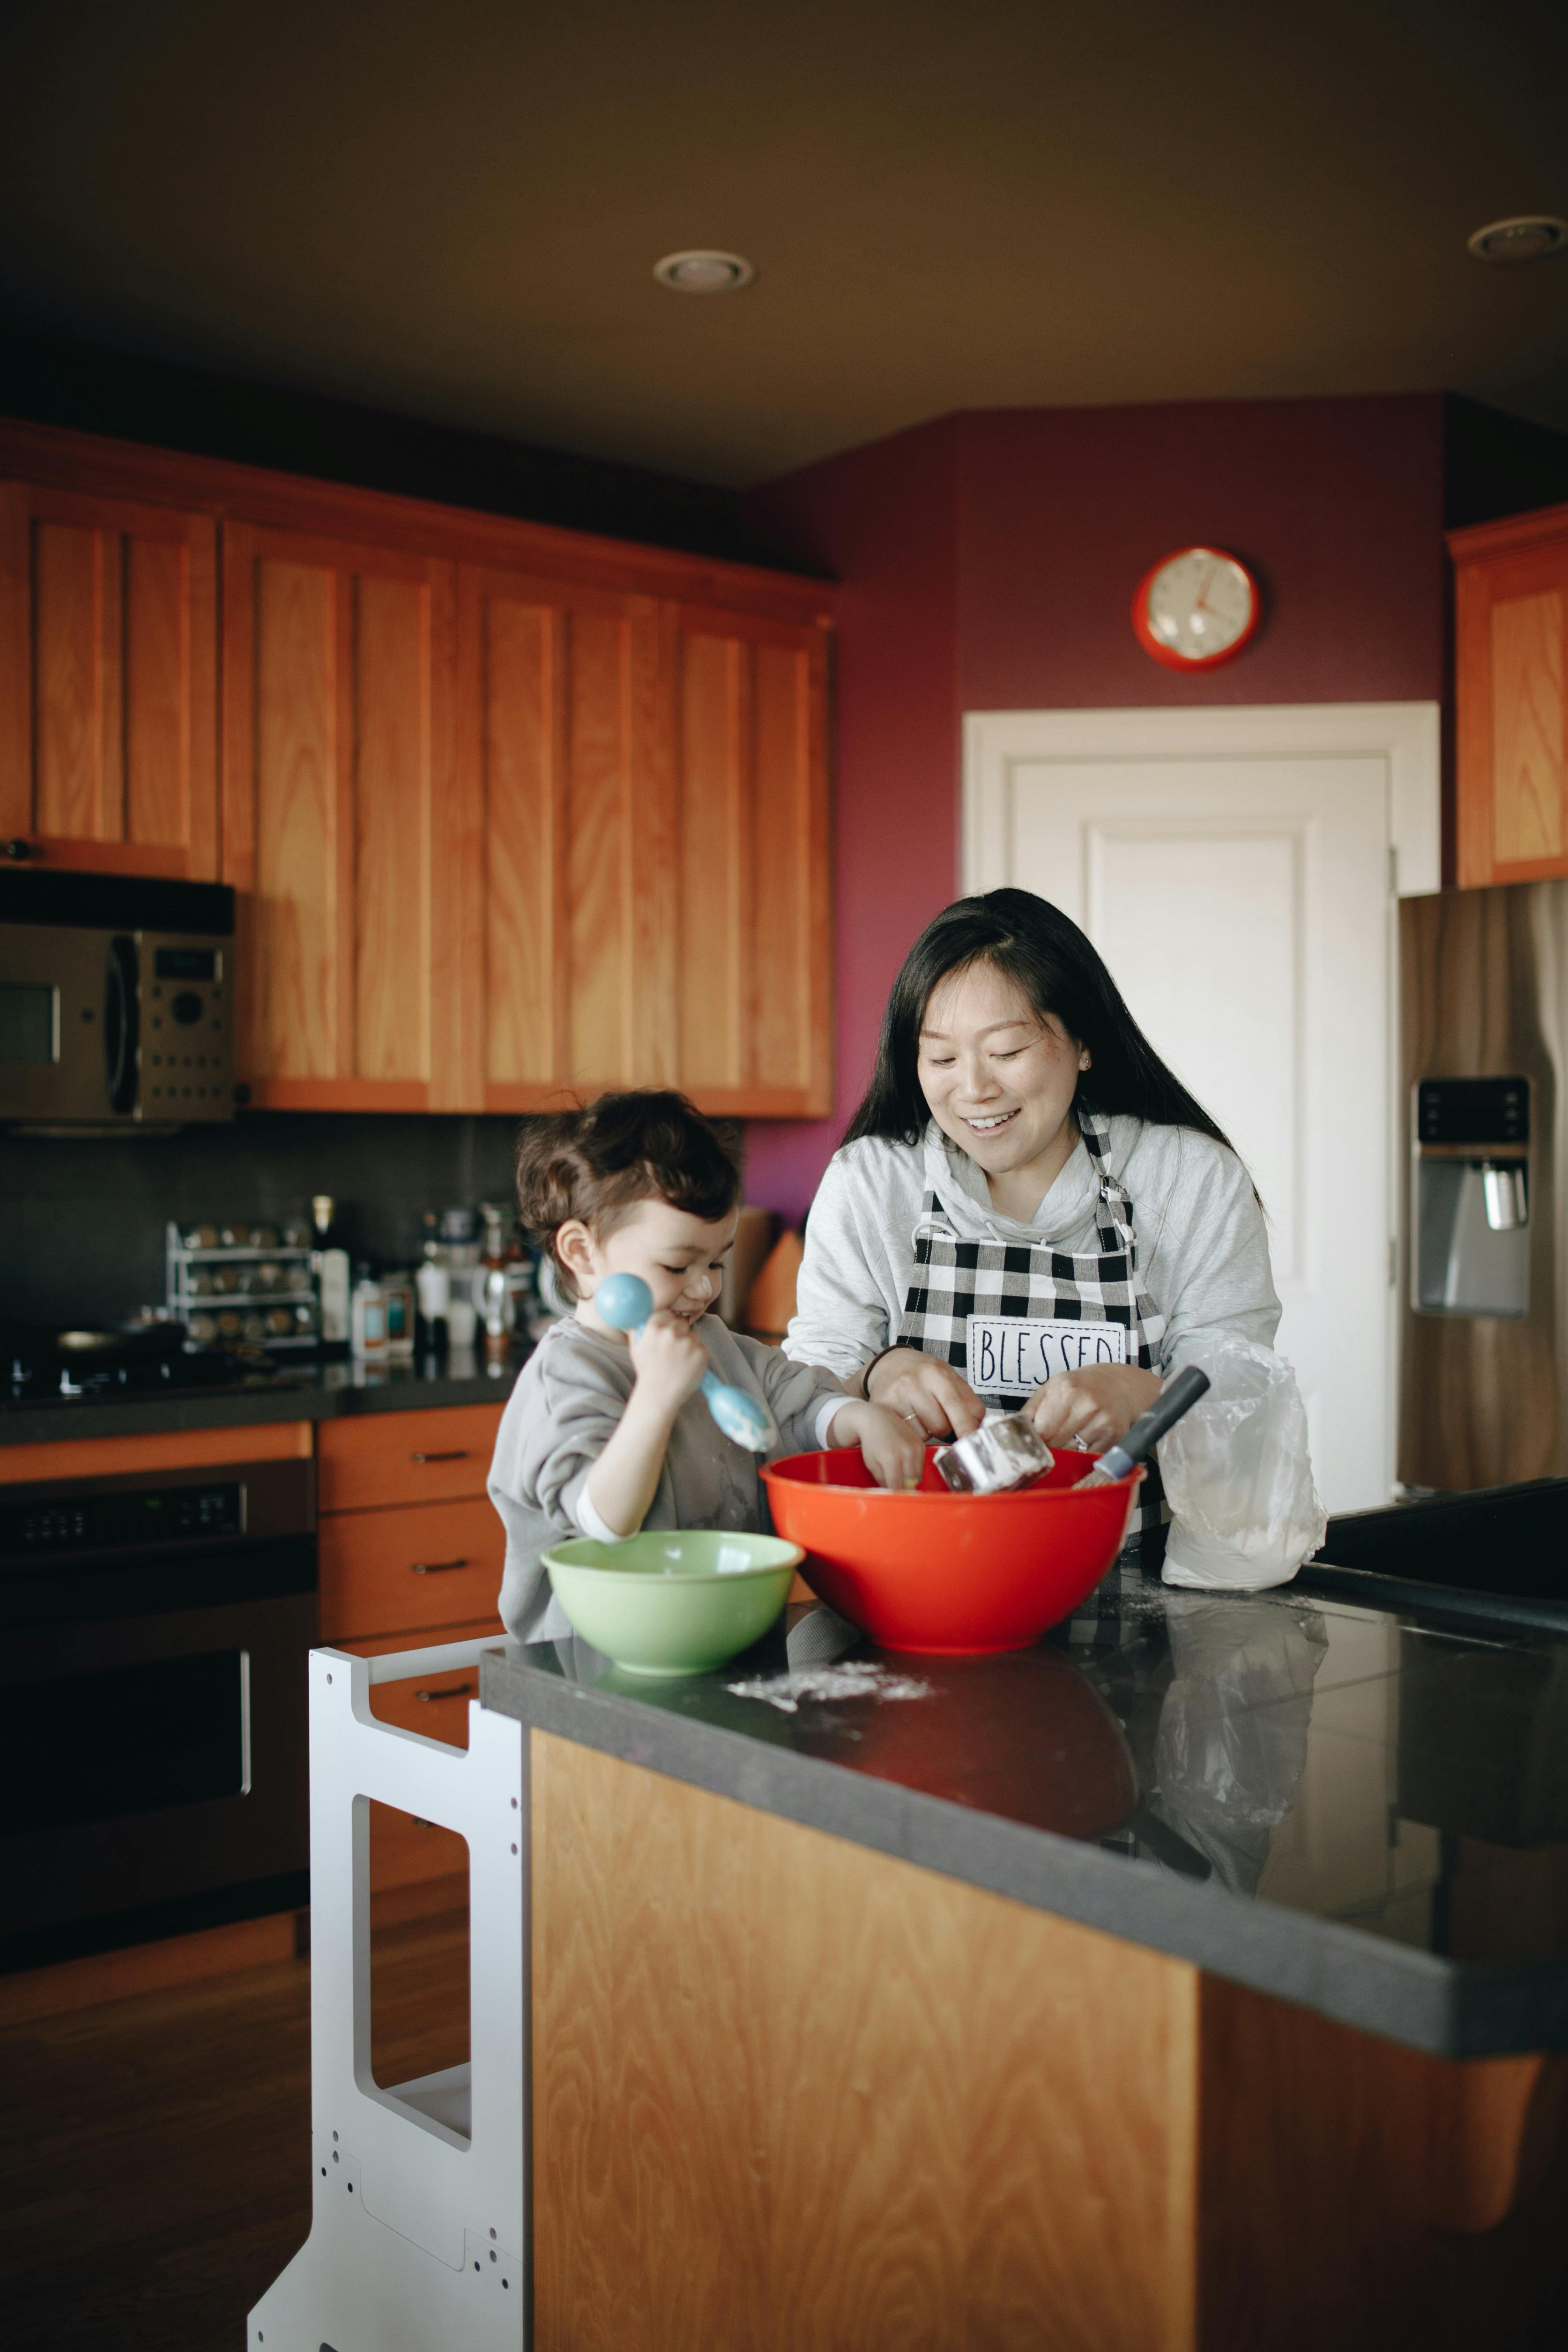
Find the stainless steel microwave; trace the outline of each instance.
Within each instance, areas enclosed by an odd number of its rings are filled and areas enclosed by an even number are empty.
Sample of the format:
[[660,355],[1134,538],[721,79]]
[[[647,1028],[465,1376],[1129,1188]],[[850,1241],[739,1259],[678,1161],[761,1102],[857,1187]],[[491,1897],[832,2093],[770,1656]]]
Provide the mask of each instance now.
[[232,1041],[234,891],[225,885],[86,873],[0,872],[0,1121],[36,1127],[125,1130],[231,1119],[235,1106]]

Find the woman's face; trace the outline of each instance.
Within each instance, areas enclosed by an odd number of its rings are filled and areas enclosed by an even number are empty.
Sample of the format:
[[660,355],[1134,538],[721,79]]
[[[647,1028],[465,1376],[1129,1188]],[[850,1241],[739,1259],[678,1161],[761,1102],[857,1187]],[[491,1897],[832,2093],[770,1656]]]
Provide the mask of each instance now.
[[1071,1110],[1079,1074],[1090,1066],[1091,1055],[1071,1039],[1055,1014],[1039,1015],[1017,983],[990,962],[979,961],[949,975],[931,992],[919,1038],[918,1076],[928,1107],[938,1127],[967,1153],[990,1179],[1023,1169],[1050,1150]]

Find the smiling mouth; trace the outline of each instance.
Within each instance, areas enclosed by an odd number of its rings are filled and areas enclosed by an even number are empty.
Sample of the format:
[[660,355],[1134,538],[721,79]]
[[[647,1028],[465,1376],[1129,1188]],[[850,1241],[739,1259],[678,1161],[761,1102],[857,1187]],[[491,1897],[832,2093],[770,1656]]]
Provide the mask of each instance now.
[[987,1118],[966,1117],[964,1122],[977,1136],[988,1137],[997,1134],[1019,1116],[1019,1107],[1015,1107],[1012,1110]]

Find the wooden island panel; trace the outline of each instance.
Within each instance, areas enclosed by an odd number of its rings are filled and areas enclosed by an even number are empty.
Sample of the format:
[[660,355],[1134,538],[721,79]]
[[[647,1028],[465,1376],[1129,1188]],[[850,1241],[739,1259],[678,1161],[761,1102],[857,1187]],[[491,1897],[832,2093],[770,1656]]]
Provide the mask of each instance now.
[[1198,1999],[1197,1969],[535,1730],[532,1770],[536,2341],[539,2352],[687,2352],[695,2346],[950,2352],[966,2346],[1128,2352],[1186,2345],[1194,2298],[1193,2137]]
[[1560,2151],[1568,2060],[1533,2055],[1455,2063],[1363,2033],[1145,1948],[536,1730],[530,1733],[536,2315],[538,2352],[675,2352],[711,2343],[758,2352],[1377,2352],[1529,2347],[1561,2264],[1568,2183]]

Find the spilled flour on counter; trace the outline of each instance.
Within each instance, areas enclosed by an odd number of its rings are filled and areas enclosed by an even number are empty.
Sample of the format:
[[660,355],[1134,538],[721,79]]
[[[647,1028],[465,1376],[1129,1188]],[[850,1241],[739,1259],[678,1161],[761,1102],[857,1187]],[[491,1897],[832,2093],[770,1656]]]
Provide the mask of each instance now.
[[884,1700],[911,1700],[933,1695],[930,1685],[871,1663],[846,1663],[787,1672],[726,1685],[730,1694],[760,1700],[784,1712],[797,1712],[802,1699],[826,1702],[865,1696]]

